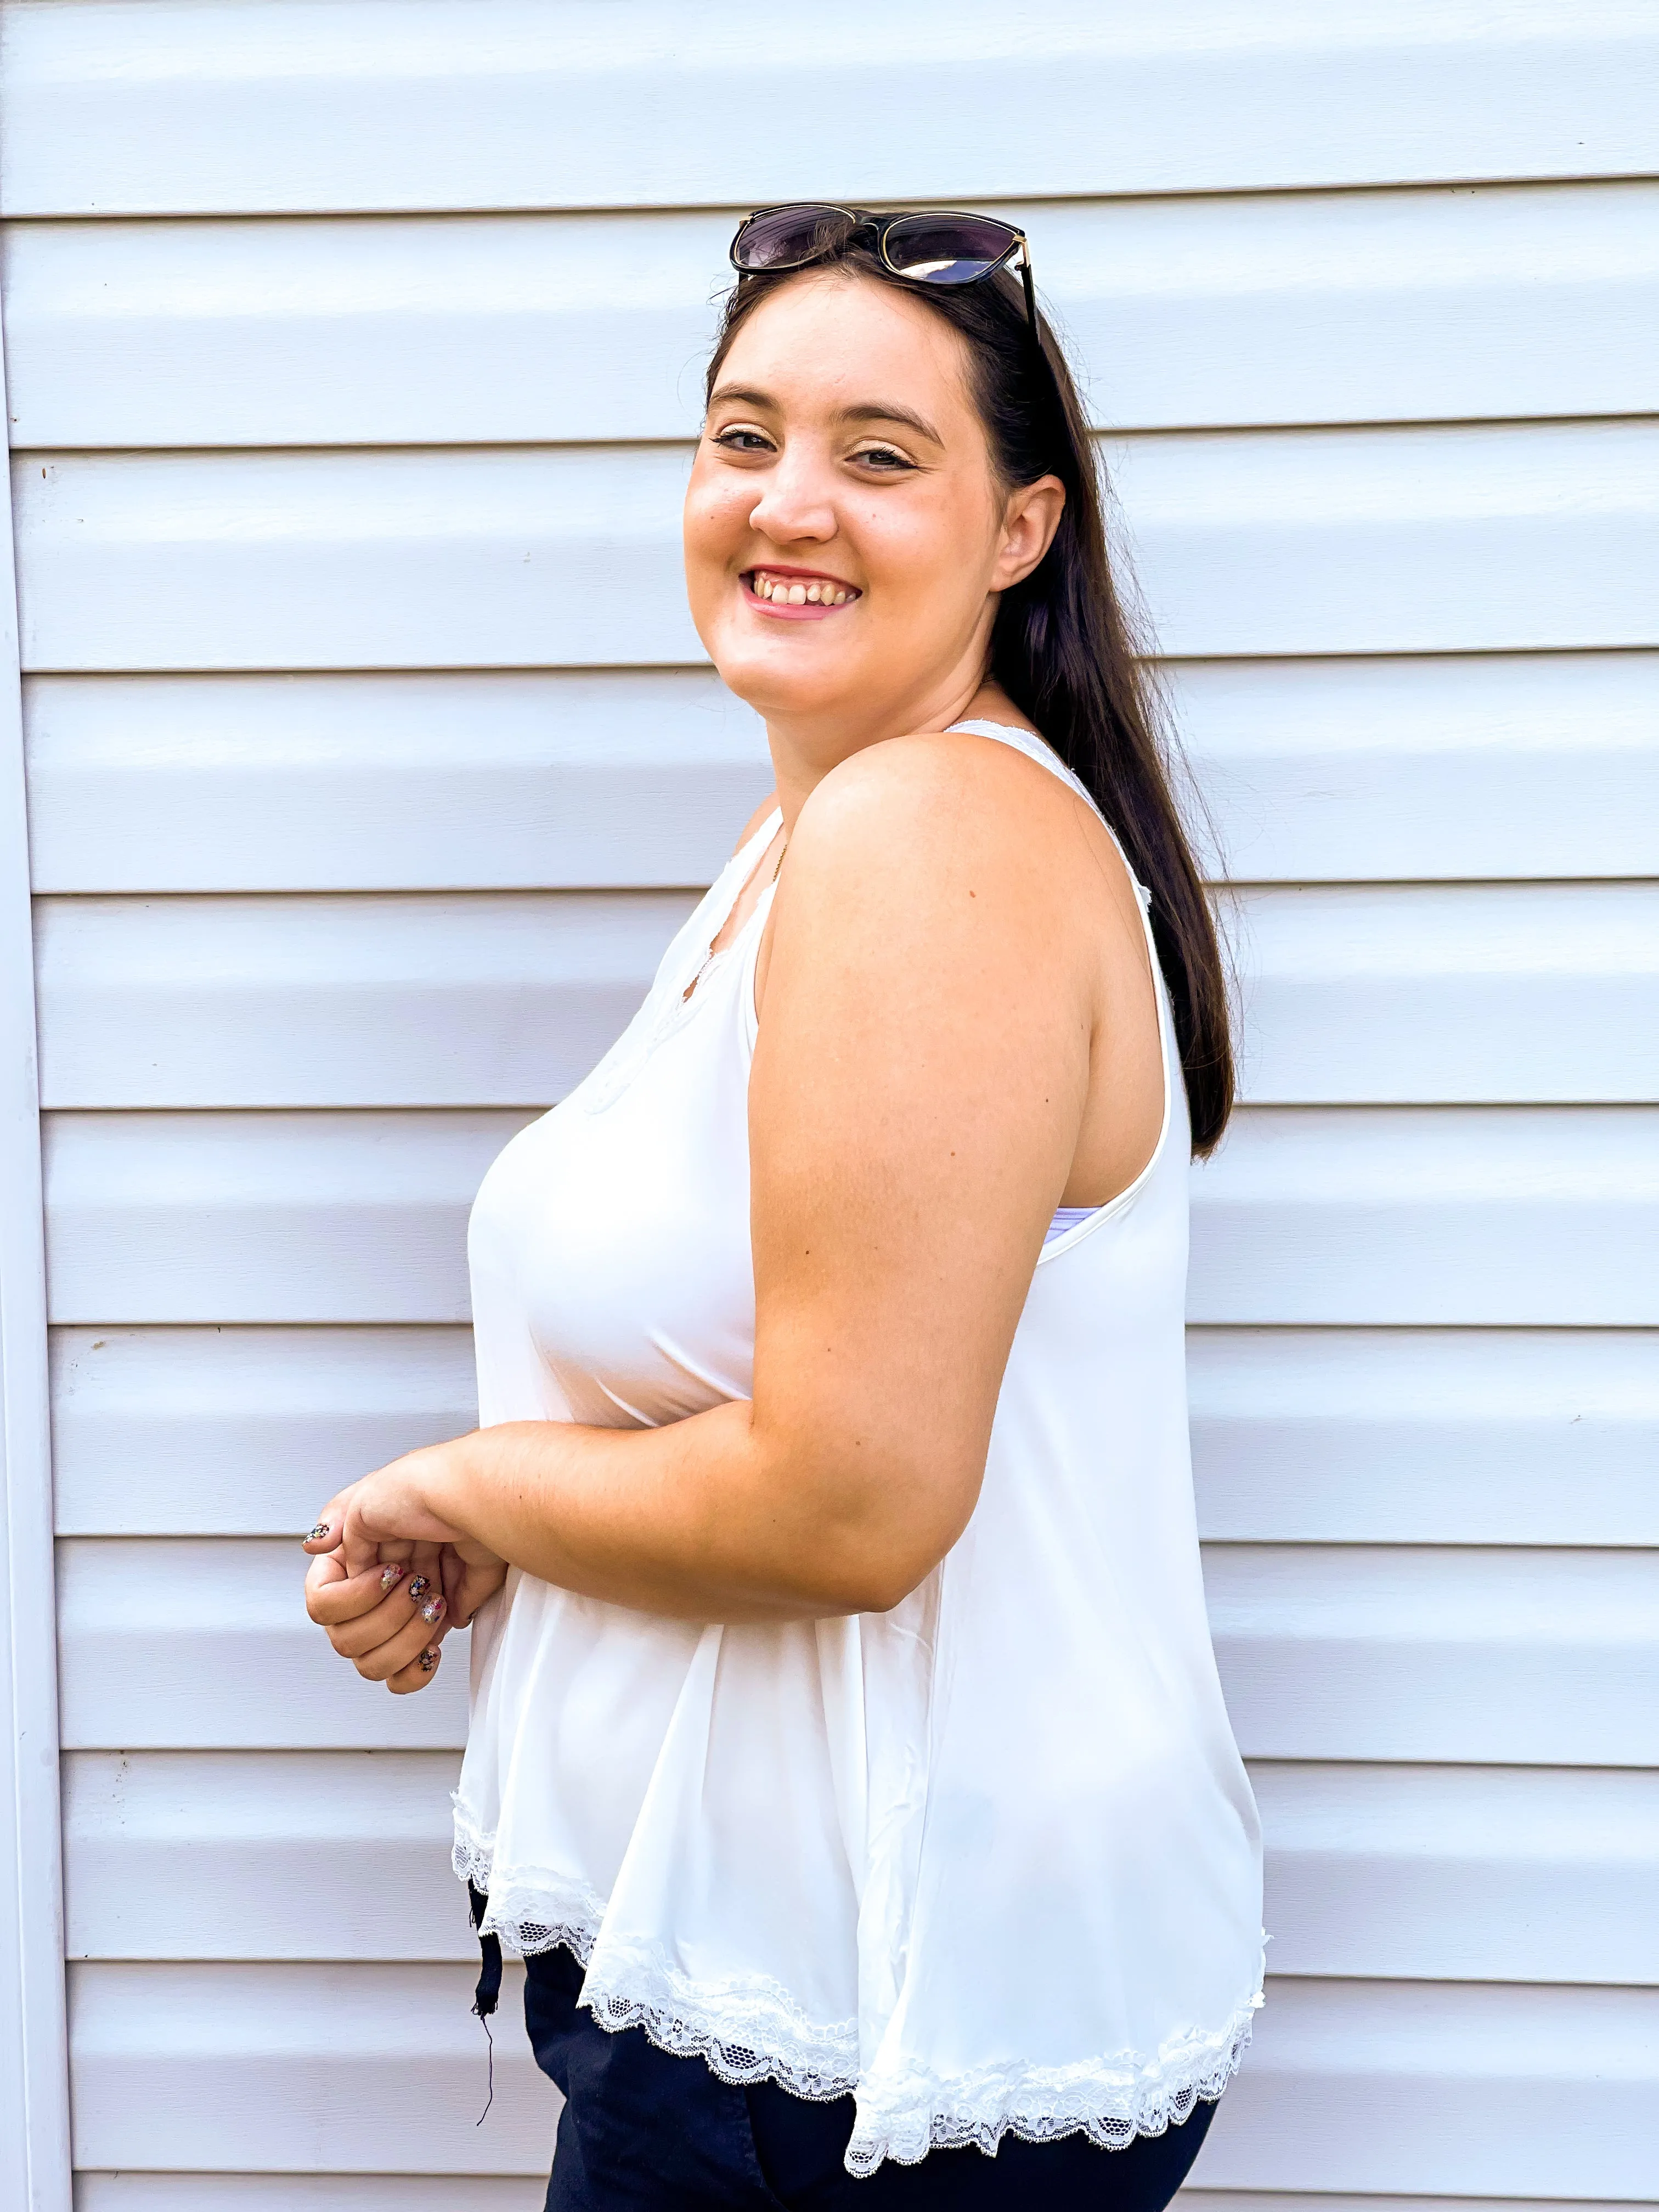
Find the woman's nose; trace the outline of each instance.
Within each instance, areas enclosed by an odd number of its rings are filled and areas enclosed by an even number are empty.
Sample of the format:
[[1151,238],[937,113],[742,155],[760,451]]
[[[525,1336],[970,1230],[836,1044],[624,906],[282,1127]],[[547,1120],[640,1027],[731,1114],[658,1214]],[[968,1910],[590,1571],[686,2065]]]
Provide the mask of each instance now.
[[779,545],[809,541],[821,543],[836,535],[836,522],[830,488],[822,473],[810,465],[784,461],[769,474],[759,500],[750,514],[751,527]]

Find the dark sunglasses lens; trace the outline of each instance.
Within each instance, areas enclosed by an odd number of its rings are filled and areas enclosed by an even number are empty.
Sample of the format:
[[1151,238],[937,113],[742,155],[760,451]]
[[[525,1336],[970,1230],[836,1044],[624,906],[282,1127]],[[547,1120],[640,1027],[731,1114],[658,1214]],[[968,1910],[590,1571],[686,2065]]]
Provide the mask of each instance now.
[[924,214],[901,218],[889,228],[884,237],[887,258],[896,272],[914,281],[945,284],[966,284],[980,280],[1017,243],[1018,234],[1009,226],[992,218],[969,216]]
[[792,267],[809,260],[838,240],[848,228],[848,218],[841,210],[828,205],[802,204],[757,215],[741,226],[732,247],[732,259],[740,270],[755,271]]

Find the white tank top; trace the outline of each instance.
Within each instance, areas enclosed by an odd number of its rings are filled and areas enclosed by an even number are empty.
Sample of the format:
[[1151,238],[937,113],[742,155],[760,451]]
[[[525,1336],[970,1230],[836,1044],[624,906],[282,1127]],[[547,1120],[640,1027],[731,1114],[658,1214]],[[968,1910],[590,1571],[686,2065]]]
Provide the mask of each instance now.
[[[696,1626],[570,1594],[514,1569],[473,1630],[473,1719],[456,1803],[456,1869],[489,1893],[488,1925],[524,1954],[567,1943],[588,1968],[583,1999],[606,2027],[633,2026],[736,2081],[769,2075],[805,2097],[857,2094],[847,2166],[855,2174],[942,2146],[1076,2131],[1115,2148],[1179,2120],[1230,2078],[1261,2000],[1261,1866],[1257,1814],[1223,1705],[1206,1618],[1189,1464],[1183,1356],[1189,1131],[1167,991],[1158,978],[1166,1108],[1156,1154],[1129,1190],[1051,1238],[1038,1259],[998,1400],[981,1493],[963,1534],[919,1588],[889,1613],[774,1625]],[[621,1427],[663,1424],[750,1393],[755,1323],[747,1127],[756,953],[773,894],[712,962],[707,950],[780,825],[775,813],[744,843],[669,949],[640,1014],[585,1083],[509,1144],[488,1173],[471,1215],[470,1251],[482,1423],[546,1419]],[[958,727],[1010,744],[1087,793],[1038,738],[974,722]]]

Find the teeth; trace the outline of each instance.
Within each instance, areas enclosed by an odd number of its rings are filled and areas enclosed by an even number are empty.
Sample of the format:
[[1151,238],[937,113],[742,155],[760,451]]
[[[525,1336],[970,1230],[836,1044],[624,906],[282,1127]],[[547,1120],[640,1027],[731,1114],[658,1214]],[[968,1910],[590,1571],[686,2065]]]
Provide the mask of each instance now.
[[800,605],[808,604],[842,606],[858,595],[854,592],[826,581],[806,584],[791,583],[781,577],[773,577],[760,570],[751,574],[751,587],[757,598],[781,604]]

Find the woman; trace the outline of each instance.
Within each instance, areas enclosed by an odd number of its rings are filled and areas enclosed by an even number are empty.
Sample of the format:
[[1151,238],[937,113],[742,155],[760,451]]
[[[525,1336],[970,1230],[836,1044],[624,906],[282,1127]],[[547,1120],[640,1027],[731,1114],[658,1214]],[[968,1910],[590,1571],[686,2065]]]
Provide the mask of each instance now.
[[1188,1157],[1220,1137],[1232,1087],[1222,972],[1197,876],[1171,803],[1109,577],[1091,452],[1070,375],[1036,313],[1022,236],[984,218],[792,208],[745,223],[684,514],[690,606],[715,668],[766,719],[777,788],[665,960],[642,1011],[592,1077],[502,1153],[479,1193],[469,1239],[483,1427],[396,1462],[333,1499],[310,1540],[309,1609],[361,1671],[403,1692],[429,1680],[443,1628],[474,1619],[472,1729],[457,1799],[457,1863],[528,1964],[526,2015],[538,2060],[566,2091],[550,2207],[1163,2206],[1187,2172],[1261,2000],[1259,1834],[1207,1641],[1188,1457],[1182,1358]]

